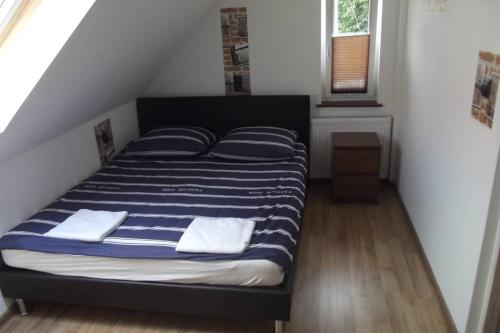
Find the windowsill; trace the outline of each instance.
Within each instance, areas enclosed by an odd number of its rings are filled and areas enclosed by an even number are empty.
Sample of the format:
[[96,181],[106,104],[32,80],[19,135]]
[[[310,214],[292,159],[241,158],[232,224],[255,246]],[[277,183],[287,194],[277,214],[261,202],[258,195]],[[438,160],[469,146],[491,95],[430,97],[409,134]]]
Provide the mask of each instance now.
[[319,104],[317,104],[318,109],[319,108],[332,107],[383,107],[383,105],[382,104],[375,100],[337,100],[333,101],[331,100],[327,101],[323,101]]

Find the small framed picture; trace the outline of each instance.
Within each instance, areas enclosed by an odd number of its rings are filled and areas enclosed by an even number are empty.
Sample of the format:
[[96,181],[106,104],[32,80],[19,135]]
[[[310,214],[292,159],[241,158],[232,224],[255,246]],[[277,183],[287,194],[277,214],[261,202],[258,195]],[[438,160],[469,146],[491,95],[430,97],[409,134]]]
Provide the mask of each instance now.
[[247,17],[246,15],[244,16],[238,16],[237,19],[237,25],[238,37],[248,37],[247,21]]
[[228,14],[223,14],[221,15],[221,19],[222,33],[223,37],[230,37],[231,35],[231,24],[230,15]]
[[237,94],[249,94],[251,89],[250,88],[250,77],[249,73],[235,73],[234,76],[234,93]]
[[111,125],[110,119],[106,119],[94,127],[94,131],[101,165],[105,165],[111,160],[112,156],[115,151],[113,135]]
[[245,65],[249,64],[249,48],[248,43],[241,43],[239,44],[231,45],[230,49],[233,65],[239,66],[241,65]]
[[493,128],[493,123],[495,111],[498,89],[500,78],[500,56],[489,52],[480,51],[479,56],[478,63],[474,87],[471,113],[473,117],[483,124],[490,128]]

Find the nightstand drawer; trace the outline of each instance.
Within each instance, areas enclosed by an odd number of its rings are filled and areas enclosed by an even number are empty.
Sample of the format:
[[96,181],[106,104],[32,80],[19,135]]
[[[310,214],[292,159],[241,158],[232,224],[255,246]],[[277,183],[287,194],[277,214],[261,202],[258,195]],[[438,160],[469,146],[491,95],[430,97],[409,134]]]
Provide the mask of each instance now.
[[358,199],[359,200],[376,202],[377,200],[380,184],[380,180],[378,175],[337,175],[332,179],[334,200],[338,201]]
[[334,174],[340,173],[359,174],[379,174],[380,156],[380,150],[373,149],[367,150],[358,150],[336,149],[333,154],[332,161],[332,170]]

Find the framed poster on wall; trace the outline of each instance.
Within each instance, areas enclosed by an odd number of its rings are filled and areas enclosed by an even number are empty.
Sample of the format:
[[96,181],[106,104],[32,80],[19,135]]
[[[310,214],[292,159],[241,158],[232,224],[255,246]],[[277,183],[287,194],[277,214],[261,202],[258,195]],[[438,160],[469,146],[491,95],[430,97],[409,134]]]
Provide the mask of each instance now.
[[480,51],[479,56],[475,81],[471,113],[473,117],[483,124],[492,129],[493,125],[498,89],[500,78],[500,55],[497,55],[490,52]]
[[250,74],[249,47],[248,39],[247,10],[244,6],[240,8],[225,8],[221,9],[221,21],[223,48],[225,91],[226,95],[251,95]]

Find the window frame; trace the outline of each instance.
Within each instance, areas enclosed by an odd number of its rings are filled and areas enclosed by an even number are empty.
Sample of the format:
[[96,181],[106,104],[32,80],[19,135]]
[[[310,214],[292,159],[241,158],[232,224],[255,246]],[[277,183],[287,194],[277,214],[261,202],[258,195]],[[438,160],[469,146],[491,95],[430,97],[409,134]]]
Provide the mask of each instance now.
[[[332,93],[331,89],[332,81],[332,39],[334,37],[334,27],[337,17],[334,11],[337,7],[338,0],[326,0],[325,7],[326,12],[325,33],[323,37],[324,48],[323,79],[323,100],[376,100],[377,96],[379,71],[379,16],[378,0],[370,0],[369,19],[369,28],[370,42],[369,59],[368,82],[368,89],[366,93]],[[364,34],[366,33],[354,33],[352,34],[340,33],[336,36],[346,36]]]
[[[7,14],[3,20],[0,16],[0,35],[2,35],[4,31],[5,30],[6,30],[16,13],[21,5],[23,1],[24,0],[14,0],[12,5],[7,10]],[[0,5],[1,8],[3,5],[7,5],[4,3],[8,0],[4,0]]]
[[0,21],[0,47],[9,37],[14,31],[16,31],[25,19],[31,13],[41,0],[15,0],[8,12],[8,14],[3,21]]

